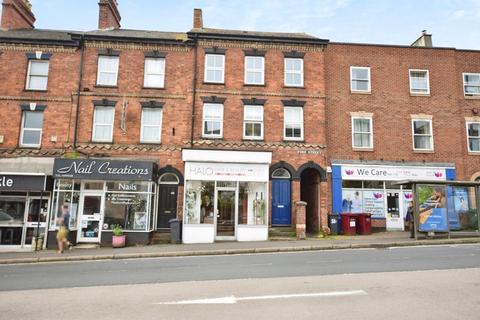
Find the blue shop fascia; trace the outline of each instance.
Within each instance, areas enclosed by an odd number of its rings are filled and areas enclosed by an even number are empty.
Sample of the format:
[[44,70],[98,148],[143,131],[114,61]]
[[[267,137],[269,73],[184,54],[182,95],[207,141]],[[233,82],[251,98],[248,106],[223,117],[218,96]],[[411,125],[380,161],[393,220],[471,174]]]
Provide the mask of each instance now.
[[399,186],[394,183],[403,180],[436,181],[455,180],[456,176],[455,164],[449,163],[429,163],[407,162],[369,161],[346,160],[332,160],[331,164],[332,174],[332,213],[370,213],[373,219],[384,220],[386,230],[404,230],[404,220],[408,202],[413,200],[413,194],[410,186]]

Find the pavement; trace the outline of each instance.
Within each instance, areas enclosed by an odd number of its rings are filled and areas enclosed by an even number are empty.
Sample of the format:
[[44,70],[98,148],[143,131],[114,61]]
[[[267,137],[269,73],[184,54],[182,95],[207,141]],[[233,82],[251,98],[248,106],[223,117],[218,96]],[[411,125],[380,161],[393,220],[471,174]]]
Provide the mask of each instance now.
[[305,251],[374,248],[433,245],[480,243],[480,237],[449,239],[424,239],[420,240],[410,239],[408,232],[381,232],[370,235],[346,236],[333,236],[325,238],[310,238],[303,240],[286,239],[257,242],[218,242],[210,244],[168,244],[141,246],[134,246],[123,248],[106,248],[82,249],[76,248],[59,255],[56,250],[28,251],[24,249],[15,252],[0,250],[0,264],[35,263],[72,261],[105,260],[148,258],[194,256],[246,254]]

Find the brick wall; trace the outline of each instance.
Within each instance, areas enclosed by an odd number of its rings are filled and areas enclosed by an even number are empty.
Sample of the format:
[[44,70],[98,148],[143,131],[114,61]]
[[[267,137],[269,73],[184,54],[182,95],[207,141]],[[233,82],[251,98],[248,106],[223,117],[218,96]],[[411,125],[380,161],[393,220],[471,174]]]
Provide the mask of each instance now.
[[[465,136],[466,132],[464,115],[469,113],[469,107],[480,106],[477,101],[463,99],[462,74],[465,70],[479,71],[480,52],[461,53],[453,49],[437,49],[345,44],[330,44],[326,51],[327,115],[327,135],[329,159],[383,160],[388,161],[448,162],[457,164],[457,179],[468,179],[470,162],[464,160],[467,148]],[[373,133],[374,147],[372,151],[353,151],[352,146],[350,112],[361,112],[373,113]],[[434,145],[434,152],[418,152],[413,150],[411,114],[424,114],[432,116]],[[363,66],[371,68],[371,94],[358,94],[350,93],[350,66]],[[428,69],[430,77],[430,96],[411,96],[409,90],[409,69]]]
[[[0,120],[0,135],[4,135],[4,143],[0,144],[0,149],[10,149],[18,147],[21,122],[21,115],[20,104],[33,102],[47,106],[44,116],[41,150],[58,149],[62,148],[73,139],[73,131],[71,113],[74,106],[74,100],[72,95],[77,89],[80,54],[74,49],[64,49],[60,47],[26,47],[4,46],[0,58],[0,107],[3,111]],[[39,51],[52,54],[49,65],[48,87],[46,91],[25,91],[28,65],[27,53],[33,53]],[[57,136],[57,143],[51,142],[51,136]]]

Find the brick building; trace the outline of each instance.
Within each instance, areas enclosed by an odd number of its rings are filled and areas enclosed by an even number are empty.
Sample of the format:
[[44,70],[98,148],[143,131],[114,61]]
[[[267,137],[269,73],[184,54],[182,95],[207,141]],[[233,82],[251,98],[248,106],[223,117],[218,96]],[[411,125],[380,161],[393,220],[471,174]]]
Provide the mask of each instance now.
[[[467,122],[478,122],[479,90],[480,53],[474,51],[432,47],[431,35],[425,33],[411,46],[396,46],[338,43],[330,43],[326,51],[327,117],[327,134],[329,163],[332,167],[332,211],[337,212],[346,211],[345,203],[363,197],[363,209],[359,203],[358,211],[370,210],[378,219],[373,220],[375,226],[399,229],[403,228],[402,211],[406,210],[406,202],[411,201],[411,191],[392,185],[395,180],[416,179],[441,180],[448,179],[470,180],[476,178],[479,169],[477,136],[478,128],[476,123],[467,130]],[[469,151],[468,139],[473,150]],[[470,132],[470,139],[467,138],[466,132]],[[467,79],[467,73],[473,74]]]
[[34,29],[35,18],[28,0],[4,0],[0,36],[0,106],[4,112],[0,120],[0,209],[8,222],[0,222],[0,245],[29,245],[36,232],[48,234],[48,246],[54,246],[54,234],[65,204],[70,214],[70,237],[73,242],[110,243],[112,227],[119,225],[124,229],[129,243],[149,243],[157,230],[168,230],[170,218],[183,219],[183,242],[212,242],[216,240],[267,240],[269,227],[296,225],[298,234],[326,230],[328,212],[367,211],[373,213],[375,226],[390,229],[403,229],[402,213],[411,191],[392,185],[394,181],[409,177],[429,179],[477,179],[480,175],[477,157],[480,152],[478,105],[480,89],[480,53],[473,51],[431,47],[431,36],[424,34],[411,46],[394,46],[334,43],[302,33],[276,33],[204,28],[201,10],[194,9],[193,28],[187,32],[167,32],[123,29],[117,0],[100,0],[98,30],[86,32]]

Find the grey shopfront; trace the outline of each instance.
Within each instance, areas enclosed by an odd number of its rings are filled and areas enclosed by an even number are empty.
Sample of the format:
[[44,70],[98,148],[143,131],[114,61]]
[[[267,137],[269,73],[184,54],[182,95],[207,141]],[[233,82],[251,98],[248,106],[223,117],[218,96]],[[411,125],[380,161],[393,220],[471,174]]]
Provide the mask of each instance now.
[[74,243],[94,243],[106,245],[111,244],[112,230],[114,226],[119,225],[127,236],[127,244],[147,244],[150,239],[150,234],[154,229],[154,214],[156,206],[156,163],[151,161],[116,160],[104,159],[55,159],[53,171],[54,180],[52,209],[49,227],[49,246],[55,246],[55,234],[57,227],[57,221],[62,212],[62,206],[67,205],[70,211],[69,227],[70,231],[69,238]]
[[30,247],[34,238],[42,238],[45,236],[46,224],[50,203],[50,199],[51,181],[45,173],[4,172],[0,172],[0,246],[5,247]]

